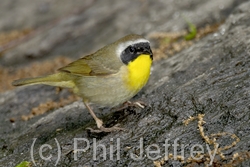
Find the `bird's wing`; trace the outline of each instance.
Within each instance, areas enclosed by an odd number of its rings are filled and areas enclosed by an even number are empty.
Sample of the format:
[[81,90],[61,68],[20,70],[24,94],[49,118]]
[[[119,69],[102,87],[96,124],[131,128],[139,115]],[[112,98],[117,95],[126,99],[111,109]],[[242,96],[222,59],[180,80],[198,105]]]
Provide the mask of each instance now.
[[114,58],[111,57],[107,55],[93,54],[86,56],[75,61],[57,70],[75,74],[73,75],[90,76],[96,76],[113,74],[118,72],[122,64],[121,63],[116,57]]

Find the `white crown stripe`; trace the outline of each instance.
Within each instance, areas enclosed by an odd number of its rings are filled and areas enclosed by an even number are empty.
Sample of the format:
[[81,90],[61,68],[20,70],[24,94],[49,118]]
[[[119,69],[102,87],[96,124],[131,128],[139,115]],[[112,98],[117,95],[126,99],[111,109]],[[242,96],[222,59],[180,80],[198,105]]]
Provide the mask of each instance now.
[[136,39],[138,40],[130,41],[126,42],[119,45],[117,48],[116,52],[118,57],[120,58],[121,53],[129,46],[132,45],[139,43],[150,43],[148,40],[144,39]]

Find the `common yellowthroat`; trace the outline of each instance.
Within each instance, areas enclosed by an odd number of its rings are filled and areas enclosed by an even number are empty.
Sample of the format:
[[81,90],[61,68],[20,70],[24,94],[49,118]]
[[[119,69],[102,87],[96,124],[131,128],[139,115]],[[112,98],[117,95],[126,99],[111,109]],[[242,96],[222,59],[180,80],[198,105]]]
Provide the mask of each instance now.
[[90,107],[88,103],[94,103],[101,106],[113,107],[117,105],[125,102],[138,93],[147,82],[150,75],[150,70],[153,59],[153,54],[151,50],[149,41],[138,35],[132,34],[124,37],[115,42],[108,45],[100,49],[94,53],[83,57],[59,69],[57,73],[45,76],[15,80],[12,84],[15,86],[41,84],[64,87],[73,89],[73,92],[82,98],[85,105],[96,122],[97,126],[101,131],[108,132],[115,130],[121,130],[122,128],[117,127],[105,128],[101,119],[98,118]]

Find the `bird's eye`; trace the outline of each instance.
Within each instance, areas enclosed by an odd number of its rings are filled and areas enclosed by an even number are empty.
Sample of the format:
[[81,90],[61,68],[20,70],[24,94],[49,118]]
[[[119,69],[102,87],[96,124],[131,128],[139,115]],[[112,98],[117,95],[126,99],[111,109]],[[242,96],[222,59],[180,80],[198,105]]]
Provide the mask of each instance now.
[[131,46],[129,48],[130,53],[135,53],[136,51],[135,47]]

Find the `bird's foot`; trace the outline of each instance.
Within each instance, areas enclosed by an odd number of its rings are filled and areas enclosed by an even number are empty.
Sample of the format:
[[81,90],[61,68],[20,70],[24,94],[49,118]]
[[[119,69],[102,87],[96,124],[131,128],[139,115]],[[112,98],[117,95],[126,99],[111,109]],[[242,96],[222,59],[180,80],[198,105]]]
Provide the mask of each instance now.
[[142,101],[138,101],[132,102],[128,101],[129,104],[130,102],[129,106],[133,106],[138,107],[143,109],[143,107],[144,109],[146,105],[147,107],[147,104],[146,103]]
[[142,101],[137,101],[133,102],[129,101],[125,101],[127,102],[124,102],[122,106],[118,108],[114,109],[117,111],[120,111],[127,108],[128,107],[134,107],[143,108],[141,109],[146,108],[144,107],[148,105],[144,102]]

